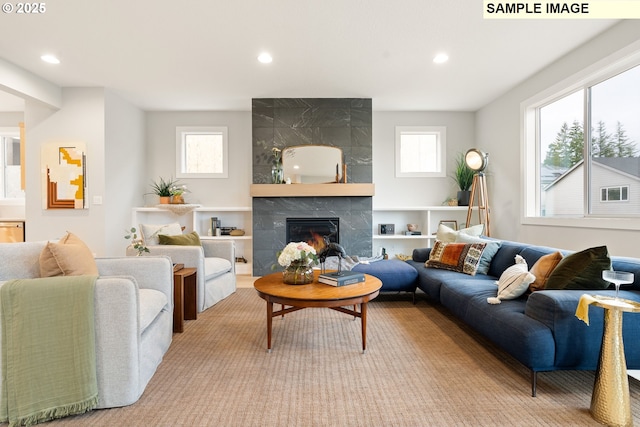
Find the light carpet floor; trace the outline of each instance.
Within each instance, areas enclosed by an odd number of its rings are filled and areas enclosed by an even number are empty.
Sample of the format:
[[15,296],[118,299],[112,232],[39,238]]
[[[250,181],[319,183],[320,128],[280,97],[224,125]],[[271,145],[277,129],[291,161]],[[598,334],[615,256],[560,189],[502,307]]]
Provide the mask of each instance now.
[[[568,371],[539,374],[538,397],[530,397],[529,371],[456,320],[443,308],[421,297],[414,306],[407,295],[382,295],[368,305],[368,353],[361,353],[360,322],[345,314],[326,309],[307,309],[273,320],[273,353],[266,353],[266,305],[253,289],[241,288],[237,292],[188,323],[183,334],[175,334],[171,347],[140,400],[129,407],[93,411],[84,415],[53,421],[48,425],[138,426],[598,426],[588,412],[594,377],[593,372]],[[640,426],[640,383],[631,379],[631,398],[635,424]]]

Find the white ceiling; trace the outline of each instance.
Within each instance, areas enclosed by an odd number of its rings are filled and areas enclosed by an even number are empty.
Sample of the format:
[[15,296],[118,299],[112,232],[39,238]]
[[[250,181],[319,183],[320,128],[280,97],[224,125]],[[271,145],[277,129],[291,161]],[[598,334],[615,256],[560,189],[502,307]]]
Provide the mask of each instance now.
[[[480,0],[188,0],[184,1],[150,0],[66,0],[46,3],[46,12],[39,15],[3,14],[0,42],[1,57],[63,87],[105,86],[144,110],[250,110],[251,98],[270,97],[371,97],[374,110],[444,110],[474,111],[568,52],[617,22],[612,20],[483,20]],[[39,60],[43,53],[56,54],[63,63],[53,66]],[[275,59],[270,65],[260,64],[256,59],[263,49],[269,51]],[[451,56],[445,65],[433,64],[432,57],[442,50]]]

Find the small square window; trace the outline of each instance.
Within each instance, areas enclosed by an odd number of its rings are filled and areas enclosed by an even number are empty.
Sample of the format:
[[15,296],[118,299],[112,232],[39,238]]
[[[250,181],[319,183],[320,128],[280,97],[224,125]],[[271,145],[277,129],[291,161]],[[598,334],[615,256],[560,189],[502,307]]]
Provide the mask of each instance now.
[[228,178],[228,150],[227,127],[177,127],[176,132],[176,178]]
[[442,177],[446,176],[446,161],[445,157],[446,149],[446,127],[440,127],[425,126],[421,127],[412,127],[396,126],[396,177]]
[[611,187],[605,187],[601,188],[601,202],[614,201],[628,201],[628,192],[629,186],[613,186]]

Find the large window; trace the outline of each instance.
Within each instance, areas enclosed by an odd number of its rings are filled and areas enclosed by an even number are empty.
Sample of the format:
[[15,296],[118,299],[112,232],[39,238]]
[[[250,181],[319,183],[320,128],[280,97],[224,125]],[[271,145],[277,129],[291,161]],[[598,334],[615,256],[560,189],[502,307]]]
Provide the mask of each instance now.
[[525,217],[565,218],[640,218],[640,119],[640,62],[637,58],[633,61],[625,61],[614,68],[610,66],[583,78],[580,82],[561,89],[543,99],[524,106],[525,122],[524,134],[526,159]]
[[176,145],[177,149],[176,156],[176,178],[228,178],[228,152],[227,127],[178,127],[176,131]]
[[396,126],[396,177],[441,177],[446,176],[446,161],[445,157],[446,149],[446,128],[428,126],[414,127]]

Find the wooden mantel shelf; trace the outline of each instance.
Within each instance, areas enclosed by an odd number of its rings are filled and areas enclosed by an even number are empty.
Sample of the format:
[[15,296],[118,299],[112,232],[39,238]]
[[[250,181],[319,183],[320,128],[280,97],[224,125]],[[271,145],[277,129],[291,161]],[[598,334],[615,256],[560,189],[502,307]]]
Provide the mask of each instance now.
[[333,183],[327,184],[252,184],[250,191],[252,197],[333,197],[356,196],[373,196],[375,192],[375,187],[373,183],[349,183],[345,184]]

